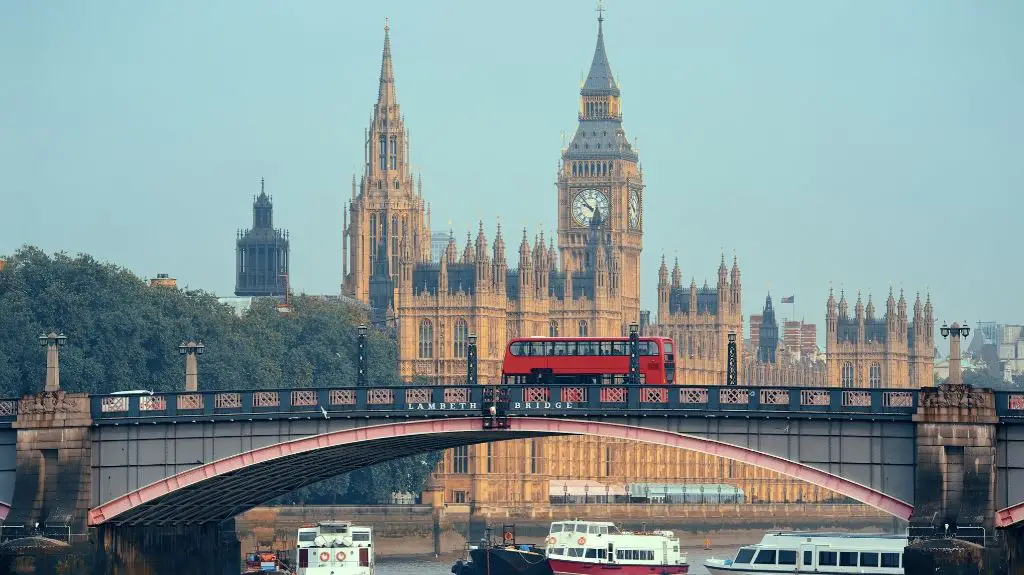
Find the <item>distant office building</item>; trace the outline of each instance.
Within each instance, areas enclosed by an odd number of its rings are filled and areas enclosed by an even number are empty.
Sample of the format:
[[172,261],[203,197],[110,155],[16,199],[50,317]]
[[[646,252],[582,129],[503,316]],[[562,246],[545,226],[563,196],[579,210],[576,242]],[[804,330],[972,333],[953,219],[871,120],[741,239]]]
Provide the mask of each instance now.
[[264,183],[261,179],[261,191],[253,204],[253,228],[238,232],[236,240],[236,296],[271,296],[284,295],[287,290],[289,263],[289,244],[288,231],[273,228],[273,208],[271,199],[265,192]]
[[444,255],[449,241],[452,236],[452,232],[443,232],[433,231],[431,234],[431,251],[432,261],[439,261]]
[[973,331],[973,337],[967,349],[965,354],[986,367],[989,374],[1010,381],[1016,376],[1024,374],[1024,326],[991,322],[980,322]]
[[749,316],[749,349],[757,351],[760,339],[760,327],[762,322],[763,316],[759,314]]

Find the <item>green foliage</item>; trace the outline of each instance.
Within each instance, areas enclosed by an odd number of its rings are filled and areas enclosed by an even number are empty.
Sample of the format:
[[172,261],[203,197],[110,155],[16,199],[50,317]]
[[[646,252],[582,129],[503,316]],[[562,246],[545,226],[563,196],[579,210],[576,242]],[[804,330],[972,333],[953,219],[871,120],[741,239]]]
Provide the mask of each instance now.
[[[45,376],[45,353],[37,339],[42,332],[59,331],[68,336],[68,344],[61,349],[61,387],[69,391],[100,393],[134,389],[181,390],[184,383],[184,363],[176,348],[184,340],[201,340],[206,348],[198,369],[201,390],[347,386],[355,382],[357,338],[355,326],[367,320],[365,310],[334,299],[298,295],[292,302],[295,313],[287,316],[278,313],[275,299],[260,299],[241,318],[209,292],[151,287],[130,271],[85,255],[47,254],[34,247],[24,247],[9,258],[0,276],[0,397],[14,397],[41,391]],[[293,501],[304,501],[303,496],[351,504],[389,500],[391,491],[419,491],[439,457],[432,454],[395,461],[322,482],[291,495]],[[399,384],[395,342],[371,330],[368,338],[369,380],[375,386]]]

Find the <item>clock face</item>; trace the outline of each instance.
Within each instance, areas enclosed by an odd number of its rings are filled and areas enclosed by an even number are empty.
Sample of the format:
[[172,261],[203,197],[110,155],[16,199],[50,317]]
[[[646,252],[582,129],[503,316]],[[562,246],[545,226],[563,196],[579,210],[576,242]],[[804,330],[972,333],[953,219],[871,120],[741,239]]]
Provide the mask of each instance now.
[[581,226],[589,226],[596,212],[600,212],[602,221],[606,221],[609,215],[609,204],[608,197],[601,191],[594,189],[584,189],[576,194],[572,203],[572,214],[577,224]]
[[640,221],[640,200],[638,190],[631,190],[628,201],[628,218],[630,229],[639,229]]

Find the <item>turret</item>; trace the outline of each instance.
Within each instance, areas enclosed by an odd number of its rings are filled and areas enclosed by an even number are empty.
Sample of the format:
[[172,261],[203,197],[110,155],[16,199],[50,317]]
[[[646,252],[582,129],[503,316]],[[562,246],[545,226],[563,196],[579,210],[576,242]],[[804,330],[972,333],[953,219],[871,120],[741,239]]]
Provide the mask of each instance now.
[[875,307],[873,303],[872,296],[873,295],[869,294],[868,302],[865,310],[866,314],[866,320],[873,320],[875,316]]
[[691,278],[690,290],[689,297],[689,314],[693,316],[697,316],[697,286],[695,282],[695,278]]
[[461,263],[466,264],[470,264],[474,263],[472,242],[471,239],[471,233],[467,230],[465,249],[464,247]]
[[738,265],[738,259],[735,253],[731,273],[731,286],[733,309],[736,313],[741,313],[741,309],[740,304],[742,291],[741,284],[741,278],[740,269]]
[[889,294],[886,304],[886,315],[887,329],[890,335],[889,336],[890,342],[895,336],[895,335],[898,330],[898,318],[896,314],[896,305],[892,287],[890,287]]
[[493,256],[492,260],[493,280],[493,284],[497,293],[502,295],[506,293],[507,260],[505,254],[505,246],[502,235],[500,222],[497,223],[496,235],[493,244]]
[[838,306],[839,310],[839,320],[848,320],[848,305],[845,296],[844,290],[841,290],[841,294]]
[[664,255],[662,255],[661,262],[659,269],[659,276],[657,288],[658,306],[657,310],[658,318],[658,323],[664,323],[668,322],[670,290],[668,282],[668,270]]
[[676,257],[674,263],[672,274],[672,285],[671,283],[673,289],[682,289],[681,276],[681,272],[678,257]]
[[448,244],[446,248],[444,257],[447,261],[447,265],[452,265],[456,264],[457,260],[457,249],[453,231],[450,231]]
[[519,285],[519,297],[523,298],[532,296],[532,284],[533,266],[531,260],[530,248],[527,237],[527,231],[524,227],[519,252],[520,259],[519,264],[519,273],[518,277]]
[[662,287],[668,287],[668,270],[664,254],[663,254],[661,258],[661,263],[659,269],[658,282],[659,294]]
[[479,224],[478,232],[475,243],[475,252],[474,257],[476,286],[478,291],[486,291],[490,289],[492,285],[491,276],[491,264],[487,252],[486,239],[484,235],[482,220]]
[[930,349],[933,347],[934,337],[933,329],[934,325],[933,308],[930,299],[930,293],[926,295],[926,302],[924,308],[924,324],[922,328]]
[[828,336],[827,340],[831,341],[837,331],[837,320],[838,316],[837,309],[837,305],[832,288],[830,287],[828,299],[826,305],[826,328]]

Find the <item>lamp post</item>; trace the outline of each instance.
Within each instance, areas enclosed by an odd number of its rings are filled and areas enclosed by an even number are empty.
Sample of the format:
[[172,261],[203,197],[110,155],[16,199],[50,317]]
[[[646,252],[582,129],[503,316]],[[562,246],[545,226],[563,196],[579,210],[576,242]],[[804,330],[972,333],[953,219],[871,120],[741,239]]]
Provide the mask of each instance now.
[[357,338],[357,351],[358,355],[357,360],[357,386],[364,387],[367,385],[367,364],[368,360],[367,355],[367,333],[368,329],[366,325],[360,324],[357,328],[358,337]]
[[962,385],[961,361],[960,348],[960,340],[961,336],[967,338],[970,332],[970,328],[966,326],[961,326],[955,322],[950,327],[945,324],[940,328],[940,332],[943,338],[949,338],[950,342],[949,373],[946,383],[952,385]]
[[64,334],[51,331],[40,335],[39,338],[40,345],[47,348],[47,365],[44,391],[49,392],[57,392],[60,388],[59,355],[59,348],[66,344],[67,338]]
[[738,384],[738,375],[736,333],[730,332],[728,336],[727,363],[727,385],[734,386]]
[[478,368],[476,335],[472,333],[468,334],[467,357],[467,385],[476,385],[478,382]]
[[185,391],[190,392],[198,391],[198,367],[197,356],[203,354],[205,347],[201,342],[191,340],[178,345],[179,354],[185,357]]
[[630,355],[629,372],[630,385],[640,385],[639,334],[639,325],[636,323],[631,323],[629,327],[629,351]]

